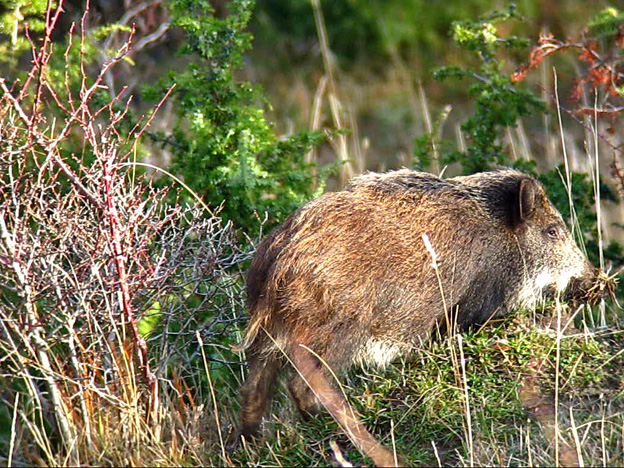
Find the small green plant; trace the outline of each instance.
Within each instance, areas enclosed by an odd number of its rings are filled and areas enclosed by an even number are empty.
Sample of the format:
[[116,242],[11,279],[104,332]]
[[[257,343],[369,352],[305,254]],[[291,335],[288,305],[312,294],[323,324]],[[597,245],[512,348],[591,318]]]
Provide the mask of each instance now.
[[30,34],[39,34],[44,30],[45,26],[44,16],[47,8],[48,0],[12,0],[14,1],[3,2],[3,7],[0,13],[0,33],[7,38],[0,41],[0,68],[2,75],[6,77],[15,78],[15,72],[19,70],[16,66],[19,58],[23,53],[31,49],[31,44],[25,36],[24,32],[26,25]]
[[[486,170],[496,165],[509,165],[510,161],[500,142],[501,131],[516,125],[518,118],[528,115],[535,111],[545,111],[544,103],[532,92],[522,89],[512,83],[511,79],[504,71],[504,63],[499,57],[500,49],[519,50],[528,46],[528,41],[517,37],[501,37],[494,24],[519,17],[514,6],[505,11],[496,11],[475,21],[455,21],[452,27],[453,39],[459,47],[477,55],[480,62],[480,67],[464,69],[456,66],[443,67],[433,74],[436,79],[443,81],[449,78],[470,79],[475,81],[468,89],[469,94],[475,99],[475,113],[464,122],[461,128],[468,138],[468,145],[465,152],[451,151],[442,156],[443,164],[460,163],[465,172],[470,173]],[[427,162],[424,158],[428,141],[417,141],[417,162],[423,166]]]
[[247,0],[235,0],[227,4],[230,15],[223,19],[215,17],[209,1],[195,0],[173,0],[170,5],[174,23],[186,32],[188,38],[180,53],[193,56],[193,60],[183,72],[172,72],[154,89],[148,90],[147,96],[160,96],[163,90],[175,85],[172,97],[176,107],[176,117],[171,135],[161,135],[157,138],[173,152],[172,171],[178,175],[212,207],[222,206],[220,215],[248,233],[256,233],[260,226],[257,217],[268,215],[267,226],[271,227],[303,203],[322,191],[328,168],[319,170],[305,159],[306,152],[323,140],[323,134],[302,132],[281,140],[267,121],[260,103],[266,104],[260,91],[249,83],[237,81],[234,72],[243,66],[243,53],[250,48],[251,36],[245,32],[254,2]]

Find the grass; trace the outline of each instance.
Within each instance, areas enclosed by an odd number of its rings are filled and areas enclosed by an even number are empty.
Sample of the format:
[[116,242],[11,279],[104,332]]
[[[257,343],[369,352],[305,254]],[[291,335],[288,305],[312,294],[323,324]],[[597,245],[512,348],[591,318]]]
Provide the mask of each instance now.
[[[521,313],[495,325],[463,335],[466,388],[458,378],[458,370],[452,357],[458,346],[454,337],[431,343],[414,352],[411,361],[398,363],[382,373],[369,369],[354,372],[345,379],[350,400],[362,415],[365,426],[389,448],[395,440],[397,450],[410,464],[423,466],[444,465],[459,466],[472,464],[481,465],[542,465],[613,466],[623,464],[624,380],[622,373],[624,362],[624,331],[616,328],[589,331],[583,324],[561,336],[558,370],[556,356],[557,330],[553,326],[553,311],[540,315]],[[228,460],[212,458],[216,462],[237,465],[280,466],[325,466],[333,460],[329,442],[335,439],[349,461],[355,464],[370,463],[356,451],[328,415],[304,424],[297,419],[285,397],[281,396],[274,405],[261,444],[235,451]],[[558,417],[555,419],[555,375],[559,377]],[[467,419],[471,421],[472,447],[465,436]],[[469,398],[470,420],[466,411],[465,390]]]

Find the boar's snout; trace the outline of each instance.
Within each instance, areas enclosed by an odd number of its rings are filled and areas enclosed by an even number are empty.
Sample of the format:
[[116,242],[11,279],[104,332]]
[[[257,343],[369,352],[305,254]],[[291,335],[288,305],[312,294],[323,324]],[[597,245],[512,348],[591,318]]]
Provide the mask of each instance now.
[[571,278],[565,293],[565,298],[574,301],[580,301],[595,302],[606,295],[606,289],[600,287],[600,270],[587,262],[586,266],[581,275]]

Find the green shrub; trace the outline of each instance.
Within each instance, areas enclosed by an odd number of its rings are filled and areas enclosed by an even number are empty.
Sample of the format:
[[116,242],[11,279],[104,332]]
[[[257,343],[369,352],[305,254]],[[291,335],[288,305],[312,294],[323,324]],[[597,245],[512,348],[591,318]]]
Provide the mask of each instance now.
[[174,0],[170,3],[174,24],[186,32],[186,43],[181,50],[182,54],[192,56],[192,60],[184,71],[172,72],[155,87],[147,90],[148,97],[162,96],[163,90],[175,85],[172,97],[176,110],[172,135],[160,135],[157,139],[173,152],[171,170],[178,175],[213,208],[222,207],[220,215],[248,233],[256,234],[260,227],[257,215],[263,216],[267,212],[269,227],[281,221],[296,208],[322,191],[328,169],[317,170],[314,164],[306,162],[305,154],[323,139],[322,134],[302,132],[281,140],[266,119],[261,104],[266,104],[259,89],[246,82],[237,81],[235,71],[243,65],[243,53],[250,48],[251,36],[245,30],[250,18],[253,1],[235,0],[228,4],[230,15],[223,19],[213,17],[210,2],[199,0]]
[[[545,105],[533,92],[516,87],[503,69],[504,63],[499,57],[499,51],[503,48],[517,50],[528,46],[528,41],[515,37],[499,37],[495,24],[499,22],[518,18],[515,8],[510,7],[508,11],[498,12],[482,17],[477,21],[455,21],[452,28],[453,38],[457,45],[478,56],[481,67],[463,69],[456,66],[443,67],[434,73],[434,77],[441,81],[451,78],[470,79],[474,81],[467,90],[474,99],[475,112],[460,126],[469,141],[466,151],[451,151],[442,156],[442,163],[447,164],[459,162],[465,172],[470,173],[486,170],[498,165],[509,165],[510,161],[500,142],[500,137],[505,129],[516,125],[518,118],[528,115],[535,111],[545,111]],[[422,158],[423,142],[416,146],[421,156],[421,164],[425,162]]]

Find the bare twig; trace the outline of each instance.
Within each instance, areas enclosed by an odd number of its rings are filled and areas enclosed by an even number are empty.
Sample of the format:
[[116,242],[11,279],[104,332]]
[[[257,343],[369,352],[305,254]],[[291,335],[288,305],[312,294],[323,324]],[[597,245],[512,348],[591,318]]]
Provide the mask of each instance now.
[[[142,163],[128,163],[134,147],[170,93],[166,94],[150,115],[128,126],[130,99],[123,90],[101,105],[92,98],[103,86],[104,75],[131,51],[127,43],[90,78],[84,56],[70,71],[70,44],[65,51],[65,83],[49,82],[52,49],[50,37],[59,12],[48,7],[46,38],[39,44],[28,80],[19,90],[0,78],[0,140],[3,146],[0,175],[0,333],[1,402],[13,411],[10,454],[11,463],[60,465],[97,464],[161,463],[164,458],[181,465],[194,452],[198,423],[183,422],[190,411],[200,414],[201,405],[180,404],[180,414],[165,413],[171,403],[172,386],[166,378],[172,369],[186,381],[201,377],[201,365],[196,333],[212,348],[205,361],[238,365],[225,346],[218,346],[226,335],[234,334],[243,314],[240,266],[251,254],[235,244],[232,226],[198,205],[185,207],[167,204],[169,190],[155,188],[148,173],[131,178],[128,173]],[[172,436],[188,441],[185,447],[163,449],[162,438]],[[74,136],[82,139],[82,150],[90,159],[66,150]],[[86,14],[79,32],[84,51]],[[128,446],[132,456],[116,449],[120,441]],[[79,90],[69,80],[77,69]],[[189,387],[183,397],[194,402]],[[172,418],[181,421],[171,428]]]

